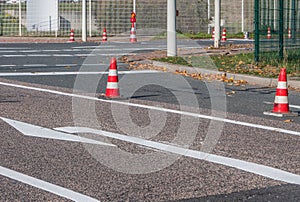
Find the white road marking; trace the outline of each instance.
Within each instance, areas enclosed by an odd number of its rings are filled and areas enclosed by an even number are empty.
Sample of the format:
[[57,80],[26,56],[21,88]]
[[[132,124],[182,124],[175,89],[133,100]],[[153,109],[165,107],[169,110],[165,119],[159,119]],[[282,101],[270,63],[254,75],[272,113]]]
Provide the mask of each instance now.
[[104,142],[98,141],[91,139],[78,136],[72,135],[65,133],[56,131],[46,128],[26,123],[9,119],[1,117],[0,118],[1,119],[13,127],[26,136],[43,138],[59,140],[63,141],[78,142],[91,144],[95,144],[105,146],[114,146],[116,145],[106,143]]
[[0,67],[16,67],[16,65],[0,65]]
[[73,57],[73,55],[69,54],[54,54],[51,56],[56,57]]
[[4,57],[26,57],[28,55],[1,55]]
[[22,66],[27,67],[44,67],[48,65],[44,64],[25,64]]
[[135,137],[128,136],[110,132],[88,128],[80,127],[63,127],[61,128],[56,128],[56,129],[64,132],[73,133],[91,133],[96,134],[107,137],[140,145],[167,152],[206,161],[235,168],[241,170],[263,176],[272,179],[294,184],[300,185],[300,175],[299,175],[268,166],[263,165],[232,158],[211,154],[189,149],[171,145],[157,142]]
[[63,187],[56,185],[50,183],[21,173],[4,167],[0,166],[0,175],[4,176],[8,178],[12,179],[37,188],[54,194],[62,197],[68,199],[75,201],[86,201],[96,202],[100,201],[91,197],[84,195]]
[[[0,77],[13,76],[46,76],[65,75],[105,75],[109,73],[107,72],[100,71],[98,72],[23,72],[5,73],[0,73]],[[135,71],[118,71],[118,74],[148,74],[157,73],[161,73],[161,72],[153,70],[139,70]]]
[[218,121],[236,125],[239,125],[249,127],[276,132],[281,133],[283,133],[291,135],[300,136],[300,132],[273,127],[256,124],[245,122],[239,121],[223,118],[206,115],[189,112],[181,111],[170,109],[152,106],[132,103],[119,101],[115,100],[108,100],[102,99],[95,97],[88,96],[76,94],[68,93],[52,90],[34,87],[32,87],[10,83],[0,82],[0,85],[8,86],[18,88],[37,91],[59,95],[79,98],[84,99],[92,100],[100,102],[104,102],[114,104],[124,105],[129,106],[141,108],[155,110],[170,113],[188,116],[203,119]]
[[[300,106],[297,105],[293,105],[289,104],[290,109],[291,108],[300,109]],[[264,102],[264,104],[272,105],[275,103],[271,102]]]
[[25,56],[29,57],[51,57],[51,55],[47,54],[29,54]]
[[62,67],[66,66],[70,66],[70,67],[74,66],[78,66],[78,64],[56,64],[55,66],[60,67],[64,66]]

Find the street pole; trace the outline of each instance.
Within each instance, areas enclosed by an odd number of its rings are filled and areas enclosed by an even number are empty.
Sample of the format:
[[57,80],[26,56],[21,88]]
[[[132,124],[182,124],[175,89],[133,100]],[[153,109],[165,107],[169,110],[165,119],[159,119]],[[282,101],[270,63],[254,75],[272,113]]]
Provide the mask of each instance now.
[[242,0],[242,33],[244,33],[244,0]]
[[[207,13],[208,17],[207,15],[208,19],[208,22],[210,20],[211,16],[210,9],[211,5],[210,4],[210,0],[208,0]],[[208,34],[210,34],[210,26],[208,26]]]
[[87,20],[86,5],[86,0],[82,0],[82,41],[85,42],[87,41]]
[[133,0],[133,12],[136,13],[136,0]]
[[220,0],[215,0],[215,20],[214,18],[215,22],[215,31],[214,46],[215,48],[219,48],[220,44]]
[[21,4],[21,0],[19,2],[19,36],[22,36],[22,13]]
[[89,36],[92,37],[92,0],[89,0]]
[[176,0],[168,0],[167,3],[167,42],[167,56],[176,56],[177,54],[177,47],[176,28]]

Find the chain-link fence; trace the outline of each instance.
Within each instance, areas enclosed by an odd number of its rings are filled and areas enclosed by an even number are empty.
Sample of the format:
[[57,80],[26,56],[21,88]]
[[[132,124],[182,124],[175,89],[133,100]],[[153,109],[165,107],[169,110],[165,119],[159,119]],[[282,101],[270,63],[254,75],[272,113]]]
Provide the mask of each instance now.
[[300,53],[300,38],[299,40],[300,32],[300,0],[255,0],[255,55],[256,61],[264,61],[277,59],[280,61],[284,60],[289,61],[299,61]]
[[[75,35],[80,35],[82,27],[82,0],[0,0],[0,35],[7,36],[65,36],[69,35],[70,29],[75,29]],[[104,27],[107,28],[108,35],[113,35],[130,32],[130,15],[133,9],[133,0],[86,0],[87,4],[86,8],[87,12],[87,22],[88,34],[91,36],[100,36]],[[207,32],[211,30],[212,23],[212,19],[214,15],[214,0],[177,0],[177,9],[179,13],[177,20],[177,31],[185,33],[192,33]],[[254,0],[230,0],[222,2],[222,23],[229,33],[236,33],[244,31],[253,32],[253,16]],[[167,24],[167,0],[136,0],[137,24],[137,29],[147,29],[148,31],[141,31],[137,34],[158,34],[155,32],[149,32],[149,30],[166,30]]]

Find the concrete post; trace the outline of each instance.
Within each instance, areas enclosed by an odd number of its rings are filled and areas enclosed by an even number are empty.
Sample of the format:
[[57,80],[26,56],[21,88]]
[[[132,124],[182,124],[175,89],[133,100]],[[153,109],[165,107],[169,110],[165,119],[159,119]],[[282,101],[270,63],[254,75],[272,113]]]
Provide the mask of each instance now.
[[176,28],[176,0],[168,0],[167,3],[168,10],[167,17],[167,56],[177,56],[177,47]]

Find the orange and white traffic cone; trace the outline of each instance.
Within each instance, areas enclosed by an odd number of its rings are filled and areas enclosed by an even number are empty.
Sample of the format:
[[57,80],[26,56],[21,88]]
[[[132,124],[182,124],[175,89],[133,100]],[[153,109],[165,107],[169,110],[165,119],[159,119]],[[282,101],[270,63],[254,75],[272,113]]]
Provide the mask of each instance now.
[[130,35],[130,42],[135,43],[133,42],[137,42],[136,33],[135,27],[133,22],[132,25]]
[[118,85],[118,78],[117,65],[116,58],[112,58],[110,62],[110,66],[109,70],[107,86],[106,90],[106,94],[105,96],[109,98],[119,98],[120,96]]
[[268,27],[267,35],[267,39],[271,39],[272,38],[271,33],[271,29],[272,28]]
[[69,42],[75,42],[74,31],[72,28],[70,31],[70,37]]
[[288,38],[292,38],[291,28],[289,28],[288,31]]
[[107,33],[106,28],[104,28],[102,38],[102,42],[107,42]]
[[215,38],[215,29],[213,27],[212,32],[212,40],[216,39]]
[[222,42],[226,42],[227,38],[226,33],[226,29],[224,28],[222,32],[222,36],[221,40]]
[[287,69],[283,68],[280,70],[280,74],[278,80],[278,85],[276,90],[276,94],[274,103],[274,107],[272,112],[279,113],[288,113],[289,111],[288,97],[287,80],[286,70]]
[[279,75],[275,98],[273,110],[270,112],[264,112],[265,115],[271,115],[280,117],[287,116],[298,116],[298,113],[294,113],[289,111],[288,94],[287,76],[286,72],[286,68],[282,68]]

